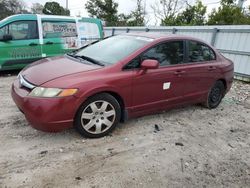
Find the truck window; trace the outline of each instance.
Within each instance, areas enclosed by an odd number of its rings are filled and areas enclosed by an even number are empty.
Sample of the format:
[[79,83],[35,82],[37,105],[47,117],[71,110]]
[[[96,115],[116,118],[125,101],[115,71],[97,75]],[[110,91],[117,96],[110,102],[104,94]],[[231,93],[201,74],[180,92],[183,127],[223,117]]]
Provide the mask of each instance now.
[[4,35],[8,34],[8,26],[3,26],[5,27],[0,28],[0,39],[2,39]]
[[79,40],[80,46],[83,46],[87,44],[100,39],[101,37],[100,30],[97,24],[96,23],[86,22],[79,21],[78,23],[79,25],[79,36],[80,42]]
[[8,34],[12,35],[13,39],[14,40],[31,39],[38,39],[38,35],[37,22],[35,21],[15,21],[17,22],[10,23],[8,26]]
[[100,39],[101,35],[100,37],[100,32],[97,24],[95,23],[83,22],[79,22],[79,35],[81,36],[81,40],[96,40]]
[[76,37],[77,35],[76,24],[75,22],[53,21],[44,21],[42,22],[43,34],[43,38],[51,38],[72,37]]

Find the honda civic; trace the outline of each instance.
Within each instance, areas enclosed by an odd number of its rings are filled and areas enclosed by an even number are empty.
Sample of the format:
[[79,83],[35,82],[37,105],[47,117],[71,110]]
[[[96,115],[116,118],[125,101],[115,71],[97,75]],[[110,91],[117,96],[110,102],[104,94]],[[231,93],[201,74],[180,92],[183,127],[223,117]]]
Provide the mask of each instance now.
[[107,38],[101,41],[88,45],[77,51],[62,56],[43,59],[29,65],[21,71],[12,86],[12,97],[17,106],[21,110],[32,127],[43,131],[56,132],[73,127],[83,136],[95,138],[107,135],[115,128],[117,124],[128,119],[159,112],[189,104],[204,104],[208,109],[216,108],[230,88],[233,81],[233,62],[222,55],[214,48],[205,42],[191,37],[146,32],[144,33],[123,34]]

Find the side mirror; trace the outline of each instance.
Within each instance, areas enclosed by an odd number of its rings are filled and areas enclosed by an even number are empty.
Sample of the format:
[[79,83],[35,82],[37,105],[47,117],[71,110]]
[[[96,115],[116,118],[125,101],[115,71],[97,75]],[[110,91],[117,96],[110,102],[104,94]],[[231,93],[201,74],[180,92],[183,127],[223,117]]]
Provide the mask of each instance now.
[[147,59],[148,60],[144,60],[141,64],[141,68],[145,70],[150,69],[157,69],[159,66],[159,62],[157,60],[153,60]]
[[13,39],[12,35],[8,34],[4,34],[6,35],[3,35],[2,39],[0,39],[0,41],[7,42],[5,41],[9,41]]

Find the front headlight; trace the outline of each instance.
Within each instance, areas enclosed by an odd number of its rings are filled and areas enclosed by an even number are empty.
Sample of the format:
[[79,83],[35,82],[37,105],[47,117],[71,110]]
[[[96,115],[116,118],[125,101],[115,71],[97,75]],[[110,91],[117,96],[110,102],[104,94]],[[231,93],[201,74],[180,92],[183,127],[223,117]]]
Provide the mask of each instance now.
[[62,97],[74,95],[77,91],[77,89],[67,89],[51,88],[37,87],[33,89],[29,95],[29,96],[38,97]]

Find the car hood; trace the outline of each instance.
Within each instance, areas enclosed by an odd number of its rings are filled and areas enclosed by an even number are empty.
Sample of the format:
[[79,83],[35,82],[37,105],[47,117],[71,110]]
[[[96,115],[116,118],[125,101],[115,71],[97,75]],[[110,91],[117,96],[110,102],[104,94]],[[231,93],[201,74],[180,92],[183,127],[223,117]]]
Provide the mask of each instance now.
[[65,56],[61,56],[59,57],[47,58],[43,59],[31,64],[24,69],[21,73],[24,78],[29,82],[37,86],[41,85],[47,82],[57,78],[76,73],[89,71],[102,68],[101,66],[97,65],[90,65],[83,63],[80,62],[70,57]]

